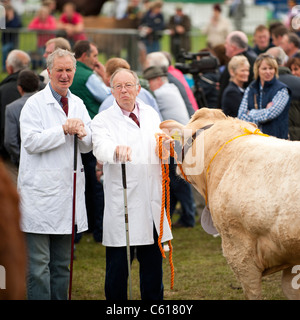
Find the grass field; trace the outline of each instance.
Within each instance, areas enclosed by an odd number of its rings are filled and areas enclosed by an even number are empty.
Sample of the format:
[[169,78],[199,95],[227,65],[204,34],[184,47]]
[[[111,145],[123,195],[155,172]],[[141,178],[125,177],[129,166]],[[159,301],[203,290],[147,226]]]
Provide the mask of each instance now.
[[[220,237],[215,238],[204,232],[200,224],[197,223],[195,228],[183,229],[174,229],[173,234],[174,238],[172,242],[174,250],[173,255],[173,259],[175,270],[175,276],[174,289],[170,290],[170,268],[168,258],[164,260],[164,285],[165,291],[164,298],[167,300],[243,300],[244,296],[240,286],[222,254]],[[104,300],[105,258],[105,248],[100,244],[95,243],[90,234],[85,234],[78,245],[76,245],[76,259],[74,263],[72,299],[76,300]],[[268,300],[281,300],[285,299],[281,289],[281,272],[267,277],[263,278],[263,299]],[[138,262],[134,259],[132,267],[132,284],[133,300],[140,300],[139,287],[139,283]]]

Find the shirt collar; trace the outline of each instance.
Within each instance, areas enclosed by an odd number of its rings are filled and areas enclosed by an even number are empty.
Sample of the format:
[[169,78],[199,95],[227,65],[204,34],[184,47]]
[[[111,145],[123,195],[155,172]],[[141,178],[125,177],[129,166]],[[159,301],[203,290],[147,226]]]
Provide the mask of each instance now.
[[[135,106],[132,112],[133,113],[135,114],[138,119],[139,117],[139,105],[137,101],[136,100]],[[129,117],[129,116],[131,112],[129,112],[121,108],[120,108],[122,112],[124,115]]]
[[[52,87],[51,82],[49,82],[49,86],[53,96],[57,101],[60,105],[62,105],[61,101],[61,97],[63,97],[57,93]],[[70,97],[69,92],[68,90],[67,96],[68,98]]]

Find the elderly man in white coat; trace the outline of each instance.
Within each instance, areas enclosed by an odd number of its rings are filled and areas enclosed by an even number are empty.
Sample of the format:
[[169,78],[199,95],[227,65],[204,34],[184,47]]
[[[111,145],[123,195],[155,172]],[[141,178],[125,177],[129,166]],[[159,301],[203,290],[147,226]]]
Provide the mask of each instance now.
[[[71,52],[61,49],[57,49],[47,58],[47,65],[50,81],[46,88],[30,97],[23,108],[20,116],[21,150],[18,183],[18,188],[21,198],[21,208],[22,216],[21,227],[26,235],[29,262],[27,292],[28,299],[67,299],[69,280],[69,271],[68,267],[70,262],[72,223],[72,202],[74,139],[74,135],[78,135],[78,155],[76,209],[75,221],[79,233],[87,229],[87,221],[84,194],[84,174],[80,154],[92,151],[90,124],[91,120],[81,99],[71,93],[68,89],[72,83],[76,66],[76,60]],[[69,98],[64,103],[61,102],[61,98]]]
[[[135,247],[140,267],[140,284],[142,300],[158,300],[163,299],[162,264],[162,258],[157,242],[160,221],[162,184],[159,160],[155,153],[155,133],[160,131],[159,127],[160,121],[158,114],[153,108],[136,99],[141,87],[137,76],[133,71],[126,69],[118,69],[112,76],[110,82],[112,93],[115,99],[112,106],[99,114],[93,119],[91,127],[92,131],[93,149],[94,154],[99,161],[103,162],[105,204],[103,234],[103,244],[106,248],[106,269],[105,292],[107,300],[127,300],[127,283],[128,273],[126,251],[126,240],[121,163],[126,162],[129,228],[129,238],[132,260]],[[166,216],[164,218],[162,242],[170,240],[172,236]]]

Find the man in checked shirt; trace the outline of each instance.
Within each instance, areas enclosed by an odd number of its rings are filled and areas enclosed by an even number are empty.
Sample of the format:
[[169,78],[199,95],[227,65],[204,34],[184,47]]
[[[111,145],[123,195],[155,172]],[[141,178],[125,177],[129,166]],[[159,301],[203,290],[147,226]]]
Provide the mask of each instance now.
[[239,106],[238,118],[247,121],[252,122],[258,125],[262,132],[279,138],[286,139],[288,138],[288,115],[290,104],[290,89],[283,83],[278,80],[278,65],[275,58],[273,56],[266,54],[260,54],[256,60],[254,66],[254,76],[255,80],[249,85],[244,94],[240,107]]

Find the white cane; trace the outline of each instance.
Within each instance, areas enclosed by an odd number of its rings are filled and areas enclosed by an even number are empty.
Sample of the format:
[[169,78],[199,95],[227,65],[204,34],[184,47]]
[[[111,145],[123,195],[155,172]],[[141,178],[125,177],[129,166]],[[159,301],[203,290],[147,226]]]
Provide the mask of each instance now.
[[69,290],[69,300],[71,300],[72,294],[72,288],[73,270],[74,250],[75,229],[75,221],[76,201],[76,188],[77,168],[77,157],[78,143],[78,139],[77,135],[74,135],[74,159],[73,180],[73,195],[72,204],[73,202],[72,209],[72,229],[71,246],[71,250],[70,269]]
[[129,287],[129,300],[132,300],[132,293],[131,274],[131,266],[130,251],[129,232],[128,214],[127,197],[127,191],[126,174],[126,170],[125,163],[121,163],[122,172],[123,190],[124,202],[125,222],[126,240],[127,260],[128,267]]

